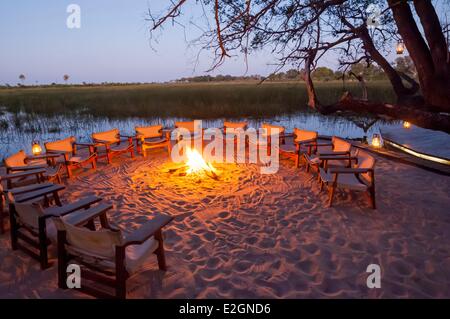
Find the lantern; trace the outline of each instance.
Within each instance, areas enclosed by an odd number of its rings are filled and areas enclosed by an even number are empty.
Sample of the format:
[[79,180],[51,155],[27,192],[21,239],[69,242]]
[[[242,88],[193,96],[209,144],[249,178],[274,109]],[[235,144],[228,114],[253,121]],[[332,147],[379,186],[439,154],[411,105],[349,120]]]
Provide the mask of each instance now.
[[381,137],[379,134],[373,134],[372,138],[372,142],[371,145],[376,148],[380,148],[382,146],[382,142]]
[[42,149],[38,141],[34,141],[32,144],[32,154],[36,156],[36,155],[40,155],[42,151]]
[[407,121],[404,121],[403,124],[403,128],[408,129],[411,127],[411,123]]
[[396,53],[399,55],[403,54],[404,50],[404,45],[403,41],[399,40],[401,41],[398,41],[396,48]]

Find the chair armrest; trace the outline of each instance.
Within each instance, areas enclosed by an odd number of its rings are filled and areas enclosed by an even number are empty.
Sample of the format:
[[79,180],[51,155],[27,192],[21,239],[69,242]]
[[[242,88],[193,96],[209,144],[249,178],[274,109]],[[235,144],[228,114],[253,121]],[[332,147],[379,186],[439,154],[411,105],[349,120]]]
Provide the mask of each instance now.
[[27,161],[38,160],[42,159],[55,158],[61,155],[57,154],[51,153],[46,153],[44,154],[29,156],[27,156],[25,160]]
[[50,153],[52,157],[49,158],[56,158],[61,156],[65,158],[67,156],[65,155],[72,152],[67,152],[55,150],[47,150],[47,153],[46,154],[50,155]]
[[83,211],[79,214],[69,215],[68,216],[66,221],[71,224],[75,226],[81,226],[101,215],[104,214],[113,207],[113,205],[108,203],[100,203],[100,204],[90,208]]
[[30,192],[20,195],[14,199],[17,202],[23,202],[51,194],[59,191],[65,189],[65,186],[59,185],[55,185],[48,187]]
[[347,168],[341,167],[343,168],[330,168],[329,171],[332,174],[347,174],[352,173],[350,174],[366,173],[372,171],[373,171],[373,169],[367,168]]
[[294,142],[295,144],[299,144],[303,146],[309,147],[313,146],[317,146],[317,144],[316,139],[307,139],[309,140],[295,141]]
[[93,143],[87,143],[81,142],[83,143],[77,142],[75,143],[74,144],[74,145],[81,146],[89,147],[93,147],[96,145]]
[[130,234],[125,237],[123,246],[142,244],[144,242],[152,236],[154,236],[156,232],[162,229],[162,228],[173,220],[173,217],[168,215],[158,215],[152,220],[148,222],[143,225],[137,230]]
[[87,197],[72,203],[59,207],[60,206],[55,206],[48,208],[44,210],[44,215],[47,217],[52,217],[63,216],[81,209],[86,209],[91,205],[101,201],[102,199],[98,197],[94,196],[89,196]]
[[338,155],[320,155],[318,156],[320,160],[357,160],[357,157],[353,156],[348,157],[350,156]]
[[0,180],[12,180],[17,178],[21,178],[33,175],[41,174],[45,173],[46,170],[44,169],[35,169],[33,170],[24,171],[20,172],[11,174],[2,175],[0,176]]
[[4,189],[3,191],[6,193],[10,193],[14,196],[29,192],[44,188],[45,188],[55,185],[52,183],[50,183],[46,182],[48,183],[44,183],[29,185],[20,187],[9,189]]
[[106,146],[104,147],[109,148],[110,146],[111,145],[116,143],[120,141],[121,140],[118,140],[114,142],[102,140],[95,139],[94,141],[94,145],[95,147],[102,146]]
[[10,171],[29,171],[39,169],[44,169],[48,167],[45,165],[26,165],[28,166],[24,166],[8,167],[9,172]]
[[333,151],[329,152],[319,152],[319,156],[327,156],[344,155],[349,155],[350,153],[350,151],[342,152],[344,151]]
[[317,146],[333,146],[333,143],[331,142],[320,142],[322,143],[317,143]]
[[119,137],[127,138],[127,139],[131,138],[132,139],[136,139],[136,136],[128,135],[126,135],[120,134]]

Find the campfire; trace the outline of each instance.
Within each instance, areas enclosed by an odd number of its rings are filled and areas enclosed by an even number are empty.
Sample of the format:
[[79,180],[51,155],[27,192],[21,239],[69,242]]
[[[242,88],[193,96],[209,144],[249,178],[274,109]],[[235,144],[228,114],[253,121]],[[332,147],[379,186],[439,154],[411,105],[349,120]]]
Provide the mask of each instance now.
[[176,168],[169,169],[168,172],[173,173],[181,171],[185,171],[178,174],[181,176],[192,175],[197,177],[201,177],[204,175],[213,179],[218,180],[217,170],[213,165],[205,160],[200,153],[194,148],[186,148],[186,160],[184,164]]
[[187,157],[186,166],[187,166],[186,173],[189,174],[200,173],[204,172],[208,175],[213,174],[216,176],[216,169],[211,165],[213,164],[208,163],[204,160],[202,156],[196,149],[192,149],[188,148],[186,153]]

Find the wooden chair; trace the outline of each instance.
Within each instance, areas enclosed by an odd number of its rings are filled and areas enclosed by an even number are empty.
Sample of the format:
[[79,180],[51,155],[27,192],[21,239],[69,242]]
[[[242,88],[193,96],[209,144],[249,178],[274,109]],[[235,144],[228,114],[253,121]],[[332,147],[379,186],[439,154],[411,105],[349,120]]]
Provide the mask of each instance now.
[[266,130],[268,137],[270,140],[275,130],[273,129],[277,129],[279,134],[280,145],[284,145],[285,143],[285,127],[283,126],[274,125],[265,123],[263,123],[261,127]]
[[[85,164],[90,164],[93,169],[96,169],[96,165],[97,155],[94,148],[94,144],[88,143],[80,143],[76,142],[76,138],[72,136],[68,138],[56,141],[44,143],[47,154],[59,154],[63,156],[67,174],[68,178],[71,178],[73,175],[72,170],[78,168],[82,168]],[[78,147],[83,147],[89,150],[89,154],[79,154]]]
[[[8,192],[7,194],[10,210],[10,220],[11,246],[13,250],[20,249],[36,260],[40,262],[41,269],[45,269],[49,267],[48,256],[48,247],[52,242],[56,243],[56,230],[53,221],[49,218],[59,216],[66,219],[65,216],[72,213],[81,214],[83,210],[100,201],[101,199],[94,196],[87,197],[67,205],[62,205],[57,192],[65,188],[62,186],[54,185],[25,193],[18,194],[13,192]],[[59,206],[53,207],[48,207],[49,203],[48,196],[53,196],[55,203]],[[44,205],[40,204],[43,200]]]
[[314,131],[302,130],[294,127],[293,136],[293,140],[296,147],[295,166],[298,168],[301,159],[305,153],[311,155],[313,150],[317,150],[317,144],[318,132]]
[[146,156],[146,149],[162,148],[166,148],[170,157],[171,148],[170,135],[170,131],[163,132],[163,128],[162,125],[154,125],[156,126],[139,127],[135,127],[136,135],[137,152],[142,152],[143,155]]
[[3,176],[0,176],[0,234],[3,234],[5,231],[5,226],[4,221],[7,215],[7,211],[5,210],[6,196],[7,193],[10,192],[14,195],[18,195],[44,188],[55,185],[51,183],[45,183],[35,184],[19,187],[9,189],[2,186]]
[[8,174],[16,172],[21,172],[38,169],[45,169],[45,171],[42,175],[43,178],[49,181],[55,181],[61,184],[61,175],[62,167],[56,163],[56,158],[61,155],[55,154],[45,154],[33,156],[28,156],[22,149],[20,151],[4,159],[4,163],[6,170]]
[[336,188],[343,188],[351,190],[366,192],[369,196],[370,202],[373,209],[376,209],[375,194],[375,178],[374,169],[376,161],[374,157],[359,149],[358,148],[355,154],[359,162],[351,167],[320,168],[321,190],[325,184],[329,190],[329,199],[328,206],[332,207],[333,198]]
[[[124,236],[120,230],[110,227],[103,227],[97,230],[81,228],[75,223],[70,224],[62,219],[55,220],[58,228],[58,284],[60,288],[67,289],[67,265],[74,262],[82,266],[83,285],[80,290],[92,296],[103,298],[126,298],[126,285],[127,279],[138,271],[151,254],[156,254],[160,270],[166,270],[166,260],[165,262],[162,228],[174,218],[166,215],[159,215],[134,232]],[[103,284],[104,287],[93,287],[87,284],[86,280],[93,281],[97,284]]]
[[[191,121],[187,122],[176,122],[175,124],[175,128],[178,129],[184,129],[190,132],[191,143],[190,147],[192,148],[196,146],[195,141],[200,139],[201,141],[200,146],[202,150],[204,145],[204,138],[203,140],[205,128],[202,128],[199,132],[199,128],[196,128],[196,126],[195,121]],[[176,142],[178,143],[182,141],[183,137],[183,136],[179,131],[175,137]]]
[[234,122],[224,121],[223,128],[223,130],[226,134],[227,129],[241,129],[246,130],[248,127],[248,122]]
[[96,145],[97,151],[100,146],[105,148],[105,153],[101,155],[97,152],[97,155],[98,158],[106,157],[109,165],[112,161],[112,158],[121,154],[130,152],[131,158],[134,158],[134,148],[133,141],[134,137],[130,136],[121,135],[119,129],[113,129],[108,131],[97,133],[92,133],[92,137],[93,141]]
[[[244,132],[248,127],[248,122],[234,122],[224,121],[223,127],[222,129],[224,134],[225,134],[224,138],[224,142],[225,144],[227,140],[233,140],[233,143],[237,145],[238,140],[238,136],[233,134],[231,138],[227,138],[227,130],[231,129],[235,130],[238,129],[242,129]],[[246,136],[245,138],[245,147],[247,147],[249,142]]]
[[321,143],[305,144],[305,146],[314,146],[317,151],[311,154],[305,153],[303,155],[305,159],[306,163],[306,171],[308,171],[312,168],[316,168],[317,172],[318,172],[322,162],[326,159],[330,166],[335,166],[350,167],[352,162],[356,159],[351,153],[352,144],[348,142],[343,139],[333,136],[331,142],[332,143],[325,142]]

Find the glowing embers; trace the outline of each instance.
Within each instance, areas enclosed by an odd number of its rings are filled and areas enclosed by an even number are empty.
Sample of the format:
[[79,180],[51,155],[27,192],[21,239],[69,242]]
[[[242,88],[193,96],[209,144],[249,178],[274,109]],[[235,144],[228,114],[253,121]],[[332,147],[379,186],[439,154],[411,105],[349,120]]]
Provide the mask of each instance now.
[[201,154],[195,149],[187,148],[186,151],[186,155],[187,159],[186,164],[187,168],[186,169],[186,173],[189,174],[201,173],[203,172],[207,174],[214,174],[216,177],[216,170],[212,165],[212,164],[206,162],[203,158]]

